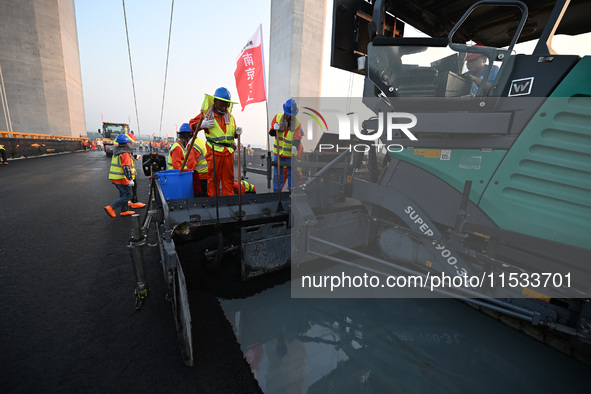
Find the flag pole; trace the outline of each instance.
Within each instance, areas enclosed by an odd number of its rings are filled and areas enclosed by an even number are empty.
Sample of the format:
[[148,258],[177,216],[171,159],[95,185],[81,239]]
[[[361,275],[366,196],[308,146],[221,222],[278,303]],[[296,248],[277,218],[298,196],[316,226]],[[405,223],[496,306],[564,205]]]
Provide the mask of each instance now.
[[[265,64],[264,47],[264,43],[262,31],[262,24],[260,24],[260,34],[261,50],[261,54],[263,65],[263,78],[265,95],[266,115],[266,128],[265,132],[267,144],[267,154],[268,158],[267,162],[270,163],[271,153],[270,145],[270,141],[268,133],[268,128],[270,123],[269,115],[268,102],[268,98],[266,81],[266,77],[265,70],[266,72]],[[271,174],[272,172],[269,165],[267,167],[267,191],[271,193]]]
[[268,192],[271,192],[271,177],[272,171],[270,165],[271,161],[270,139],[268,134],[269,120],[268,100],[265,100],[266,108],[266,116],[267,120],[265,128],[266,128],[265,132],[267,144],[267,186]]

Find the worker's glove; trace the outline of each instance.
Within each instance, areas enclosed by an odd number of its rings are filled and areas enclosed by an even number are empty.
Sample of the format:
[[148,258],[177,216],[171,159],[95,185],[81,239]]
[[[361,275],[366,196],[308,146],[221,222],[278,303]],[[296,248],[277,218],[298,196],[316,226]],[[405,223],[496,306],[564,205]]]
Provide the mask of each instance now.
[[142,159],[142,156],[141,155],[137,155],[136,154],[135,159],[138,160]]
[[215,123],[215,120],[213,119],[204,119],[202,122],[200,127],[204,129],[208,129],[214,127]]
[[238,136],[242,134],[243,131],[241,127],[237,127],[235,131]]
[[291,151],[292,155],[296,155],[298,150],[298,148],[294,146],[292,146]]
[[133,180],[129,180],[129,186],[132,187],[134,186],[134,181]]
[[280,129],[280,125],[279,123],[275,123],[273,127],[274,130],[278,130]]

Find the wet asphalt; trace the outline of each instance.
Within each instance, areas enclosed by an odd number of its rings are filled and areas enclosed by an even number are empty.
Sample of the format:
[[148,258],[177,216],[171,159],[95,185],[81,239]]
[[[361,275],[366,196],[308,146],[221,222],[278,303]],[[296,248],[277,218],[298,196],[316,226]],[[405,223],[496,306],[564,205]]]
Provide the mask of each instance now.
[[[196,313],[207,315],[197,327],[196,349],[199,362],[196,367],[188,367],[182,361],[170,302],[165,300],[166,290],[157,248],[148,248],[145,254],[147,279],[151,294],[140,310],[136,312],[134,292],[136,281],[127,247],[131,226],[129,217],[109,218],[102,207],[118,199],[117,189],[106,179],[110,159],[98,150],[10,161],[9,165],[0,168],[0,393],[82,392],[111,393],[121,392],[220,393],[260,392],[215,298],[206,297]],[[140,201],[147,202],[150,181],[140,174],[137,191]]]

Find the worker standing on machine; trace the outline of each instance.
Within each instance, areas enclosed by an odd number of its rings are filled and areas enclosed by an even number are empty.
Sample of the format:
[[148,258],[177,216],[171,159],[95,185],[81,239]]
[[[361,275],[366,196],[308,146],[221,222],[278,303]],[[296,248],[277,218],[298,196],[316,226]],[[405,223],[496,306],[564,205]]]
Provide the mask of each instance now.
[[[179,170],[185,158],[188,143],[192,135],[192,131],[181,126],[181,127],[177,133],[177,140],[172,146],[169,152],[168,159],[168,164],[167,169],[170,170],[174,169]],[[193,155],[190,155],[188,159],[185,168],[182,170],[186,172],[192,171],[196,163]]]
[[182,164],[185,159],[185,156],[188,155],[187,162],[183,171],[185,172],[194,171],[193,176],[193,190],[195,195],[199,195],[202,194],[202,189],[197,177],[197,183],[195,183],[194,170],[197,166],[197,152],[194,148],[191,152],[187,152],[189,142],[193,133],[190,128],[188,123],[183,123],[177,133],[178,138],[169,151],[167,168],[170,170],[180,170]]
[[206,157],[208,165],[208,195],[212,197],[221,195],[225,196],[233,195],[234,169],[234,152],[236,148],[234,141],[242,132],[241,128],[236,126],[234,118],[231,112],[233,104],[229,91],[225,87],[220,87],[215,92],[213,96],[206,94],[201,109],[201,113],[189,122],[191,129],[195,131],[205,130],[207,152]]
[[[193,147],[196,163],[195,168],[193,173],[193,177],[194,191],[196,196],[207,196],[208,170],[208,166],[206,156],[207,149],[206,146],[206,142],[202,138],[195,136]],[[184,123],[180,128],[185,128],[191,131],[190,125],[188,123]],[[197,184],[199,184],[201,192],[197,194]]]
[[[296,102],[292,97],[283,104],[284,113],[276,114],[271,122],[270,136],[275,137],[273,149],[274,159],[276,162],[279,154],[280,163],[287,163],[291,164],[292,157],[296,157],[301,141],[301,122],[296,116],[299,110]],[[277,165],[274,168],[273,189],[276,194],[283,187],[283,182],[280,182],[279,177],[283,178],[283,171],[278,171]],[[287,175],[288,189],[291,193],[291,178],[292,170],[291,166],[287,166]]]
[[119,134],[115,140],[117,144],[114,148],[109,174],[109,178],[119,191],[119,199],[110,205],[105,206],[104,208],[108,215],[112,217],[116,217],[115,209],[121,206],[121,211],[120,216],[129,216],[136,213],[128,209],[128,202],[132,195],[131,187],[134,185],[132,170],[133,166],[133,148],[129,145],[132,141],[126,134]]

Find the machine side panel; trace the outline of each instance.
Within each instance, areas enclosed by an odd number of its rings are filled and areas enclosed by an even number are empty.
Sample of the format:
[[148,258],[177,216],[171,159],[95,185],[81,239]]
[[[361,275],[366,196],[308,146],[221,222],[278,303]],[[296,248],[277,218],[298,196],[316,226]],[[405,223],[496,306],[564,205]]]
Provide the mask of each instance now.
[[392,156],[427,171],[455,189],[460,193],[463,189],[465,181],[469,180],[473,183],[469,199],[474,203],[478,203],[489,181],[503,159],[506,151],[502,150],[486,151],[470,149],[406,149],[402,152],[392,154]]
[[574,68],[537,113],[507,154],[483,195],[480,207],[501,228],[588,249],[591,248],[591,75],[591,57],[585,57]]

